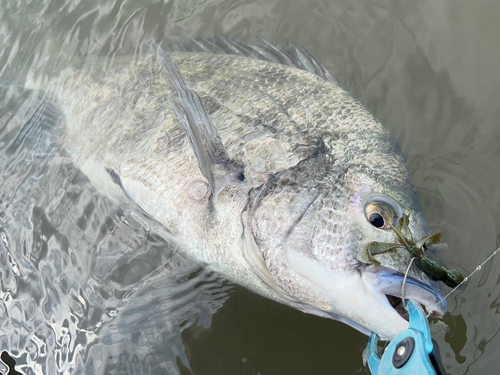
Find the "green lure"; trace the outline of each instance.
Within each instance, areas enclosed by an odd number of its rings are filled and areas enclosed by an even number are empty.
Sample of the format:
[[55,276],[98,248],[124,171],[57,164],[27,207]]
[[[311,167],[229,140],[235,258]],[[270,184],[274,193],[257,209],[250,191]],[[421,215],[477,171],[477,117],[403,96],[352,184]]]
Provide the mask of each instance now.
[[415,243],[411,232],[409,228],[409,216],[405,214],[399,219],[399,224],[397,228],[390,224],[389,225],[395,233],[398,239],[398,243],[388,243],[372,242],[367,244],[364,248],[364,255],[373,265],[380,266],[380,262],[375,259],[373,255],[381,254],[401,248],[406,249],[415,259],[416,266],[428,275],[432,279],[443,282],[451,288],[455,288],[464,280],[464,276],[455,269],[448,269],[445,264],[430,256],[426,251],[428,247],[439,242],[443,233],[439,230],[430,235],[419,240]]

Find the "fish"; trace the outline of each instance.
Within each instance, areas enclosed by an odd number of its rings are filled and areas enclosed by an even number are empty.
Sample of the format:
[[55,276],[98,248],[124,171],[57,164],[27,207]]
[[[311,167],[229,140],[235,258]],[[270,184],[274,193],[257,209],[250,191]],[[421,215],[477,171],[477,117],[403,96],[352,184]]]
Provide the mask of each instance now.
[[440,283],[411,262],[411,254],[403,248],[366,255],[366,244],[398,242],[393,229],[402,217],[411,217],[408,228],[416,240],[429,235],[429,229],[402,152],[393,133],[348,92],[328,70],[304,49],[289,43],[281,49],[265,41],[254,46],[225,38],[205,39],[197,38],[164,48],[153,42],[149,53],[133,57],[116,57],[111,61],[96,58],[64,69],[56,76],[31,75],[25,87],[41,92],[35,124],[57,134],[58,142],[101,194],[145,213],[166,228],[186,255],[228,279],[258,294],[306,313],[343,322],[368,335],[373,332],[389,340],[409,326],[402,297],[420,304],[430,316],[442,316],[447,310]]

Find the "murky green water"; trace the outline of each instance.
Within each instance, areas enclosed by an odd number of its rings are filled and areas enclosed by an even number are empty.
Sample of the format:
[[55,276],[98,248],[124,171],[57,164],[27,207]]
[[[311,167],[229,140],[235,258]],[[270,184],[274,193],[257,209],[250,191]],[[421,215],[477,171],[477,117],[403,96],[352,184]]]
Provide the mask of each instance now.
[[[17,149],[4,150],[13,135],[8,130],[16,110],[30,98],[19,88],[0,89],[1,174],[0,203],[0,351],[8,351],[18,362],[17,370],[26,373],[80,373],[139,374],[143,373],[220,374],[341,374],[369,373],[360,356],[368,339],[345,325],[296,312],[237,287],[231,289],[216,275],[208,275],[187,262],[167,240],[150,234],[155,224],[98,196],[85,178],[64,158],[51,162]],[[178,37],[223,35],[253,42],[257,34],[280,46],[287,39],[304,46],[325,64],[351,92],[396,134],[406,157],[430,227],[442,229],[450,250],[440,256],[448,263],[469,272],[499,246],[500,188],[500,105],[498,100],[500,83],[500,2],[451,0],[443,1],[334,0],[252,1],[99,1],[0,1],[0,85],[22,81],[28,72],[49,66],[55,70],[72,60],[146,53],[148,40],[166,41]],[[433,337],[439,345],[443,362],[449,374],[495,374],[500,366],[499,259],[495,259],[474,275],[466,289],[449,297],[449,314],[432,323]],[[112,348],[121,355],[111,356]]]

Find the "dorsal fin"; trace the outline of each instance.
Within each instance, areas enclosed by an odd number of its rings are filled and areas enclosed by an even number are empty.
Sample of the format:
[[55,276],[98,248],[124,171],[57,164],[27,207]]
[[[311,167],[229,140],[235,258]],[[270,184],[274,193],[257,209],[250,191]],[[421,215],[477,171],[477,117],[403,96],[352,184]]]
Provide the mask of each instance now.
[[215,201],[217,193],[228,183],[243,180],[243,168],[235,163],[230,159],[214,125],[203,103],[198,95],[188,87],[180,72],[168,55],[157,43],[152,42],[152,46],[168,74],[173,93],[173,109],[179,121],[180,125],[188,137],[198,161],[200,171],[208,181],[211,189],[211,202]]
[[297,68],[317,75],[326,81],[333,83],[338,86],[341,86],[339,82],[328,70],[324,65],[312,56],[305,48],[296,46],[294,43],[287,41],[287,45],[283,48],[278,48],[259,36],[262,45],[251,45],[238,40],[233,40],[226,37],[205,38],[199,37],[196,38],[182,38],[174,40],[167,45],[167,50],[174,52],[206,52],[216,54],[232,54],[265,61],[277,63],[288,66]]

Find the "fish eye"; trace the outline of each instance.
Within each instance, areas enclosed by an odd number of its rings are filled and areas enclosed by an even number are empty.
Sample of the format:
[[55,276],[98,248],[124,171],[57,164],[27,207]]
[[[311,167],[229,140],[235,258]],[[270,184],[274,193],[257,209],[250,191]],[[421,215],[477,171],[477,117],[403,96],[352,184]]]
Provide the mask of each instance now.
[[389,224],[396,226],[402,211],[397,203],[393,199],[383,196],[385,197],[379,197],[373,198],[366,202],[365,207],[365,215],[367,220],[370,224],[376,228],[381,229],[391,229]]
[[383,228],[385,225],[385,221],[386,221],[383,216],[379,213],[378,212],[374,212],[369,215],[368,219],[371,225],[372,224],[374,227],[379,228]]

